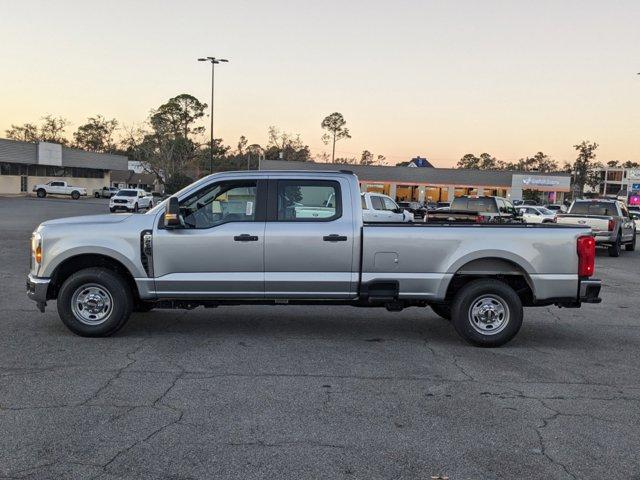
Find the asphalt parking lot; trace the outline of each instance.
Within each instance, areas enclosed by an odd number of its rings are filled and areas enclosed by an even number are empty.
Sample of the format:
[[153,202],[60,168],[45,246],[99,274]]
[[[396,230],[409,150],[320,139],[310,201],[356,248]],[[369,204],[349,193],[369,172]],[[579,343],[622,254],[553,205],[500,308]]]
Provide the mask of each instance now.
[[506,347],[488,350],[470,347],[461,341],[449,324],[427,309],[408,309],[400,313],[343,307],[223,307],[211,310],[161,310],[135,315],[117,336],[104,339],[79,338],[70,333],[59,320],[53,303],[42,315],[25,295],[29,233],[44,219],[108,211],[108,201],[90,198],[77,201],[62,199],[0,198],[0,422],[0,478],[277,479],[427,479],[439,475],[454,479],[640,479],[640,252],[625,252],[617,259],[598,253],[596,275],[604,280],[603,303],[577,309],[527,308],[522,332]]

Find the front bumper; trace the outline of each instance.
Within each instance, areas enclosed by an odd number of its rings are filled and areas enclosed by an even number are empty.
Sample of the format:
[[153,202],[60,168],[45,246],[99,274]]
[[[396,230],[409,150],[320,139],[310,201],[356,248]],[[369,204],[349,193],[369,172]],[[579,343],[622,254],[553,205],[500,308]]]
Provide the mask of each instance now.
[[603,300],[599,296],[602,284],[601,280],[597,279],[584,279],[580,280],[579,287],[579,301],[586,303],[599,303]]
[[134,204],[110,204],[110,209],[119,210],[125,210],[129,211],[130,210],[134,210]]
[[40,311],[44,312],[44,307],[46,306],[47,294],[50,282],[50,278],[40,278],[29,274],[26,282],[27,296],[32,300],[36,302]]

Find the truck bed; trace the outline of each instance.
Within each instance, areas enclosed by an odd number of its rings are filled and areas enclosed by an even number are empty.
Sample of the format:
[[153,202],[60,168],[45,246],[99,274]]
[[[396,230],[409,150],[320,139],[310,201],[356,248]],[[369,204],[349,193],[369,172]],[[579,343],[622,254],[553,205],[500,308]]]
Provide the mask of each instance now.
[[400,298],[423,298],[427,300],[441,300],[445,298],[447,288],[454,274],[464,271],[478,274],[490,263],[504,268],[506,275],[515,271],[525,274],[538,301],[554,297],[574,297],[578,288],[578,257],[576,249],[577,237],[591,234],[588,228],[571,225],[543,224],[458,224],[400,223],[372,224],[366,223],[362,230],[362,283],[381,282],[390,279],[398,282],[398,289]]

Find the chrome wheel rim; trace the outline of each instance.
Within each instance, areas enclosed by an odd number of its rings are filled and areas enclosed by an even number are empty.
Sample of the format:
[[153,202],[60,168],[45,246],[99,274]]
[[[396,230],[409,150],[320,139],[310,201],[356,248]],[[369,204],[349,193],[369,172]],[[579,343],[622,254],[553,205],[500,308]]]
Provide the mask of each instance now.
[[73,315],[81,322],[87,325],[96,326],[106,321],[113,309],[113,299],[109,291],[102,286],[97,284],[86,284],[76,289],[71,299]]
[[484,295],[475,299],[471,304],[469,311],[469,321],[474,330],[483,335],[495,335],[502,331],[507,325],[509,321],[509,309],[505,301],[500,297],[493,295]]

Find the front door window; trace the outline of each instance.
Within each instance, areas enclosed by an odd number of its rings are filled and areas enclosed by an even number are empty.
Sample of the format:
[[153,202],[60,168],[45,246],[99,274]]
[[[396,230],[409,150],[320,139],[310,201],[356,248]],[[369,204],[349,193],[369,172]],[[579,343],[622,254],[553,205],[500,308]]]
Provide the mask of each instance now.
[[218,183],[210,186],[183,201],[180,206],[180,212],[185,227],[195,229],[206,229],[230,222],[250,222],[255,221],[257,186],[257,181],[235,181]]

